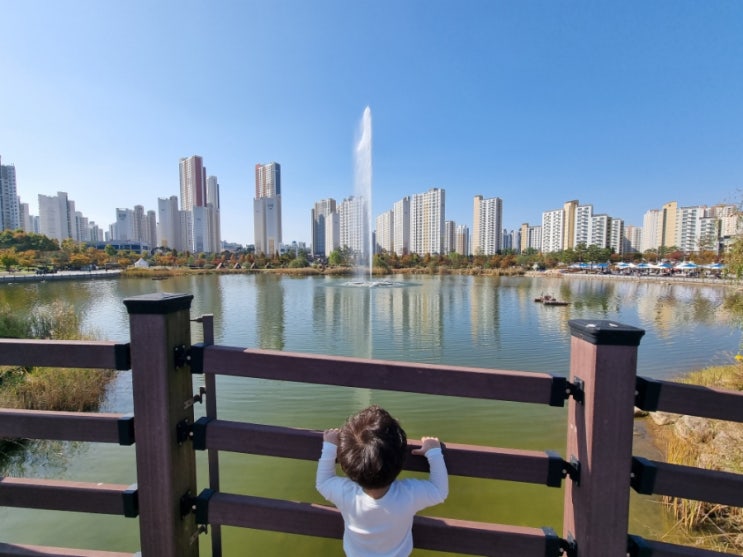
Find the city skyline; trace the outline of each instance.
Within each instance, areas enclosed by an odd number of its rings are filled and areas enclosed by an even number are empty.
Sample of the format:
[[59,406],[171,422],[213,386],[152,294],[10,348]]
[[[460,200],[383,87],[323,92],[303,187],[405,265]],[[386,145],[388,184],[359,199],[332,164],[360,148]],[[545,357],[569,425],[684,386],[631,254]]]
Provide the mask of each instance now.
[[[37,215],[37,195],[64,191],[88,218],[104,227],[113,221],[116,208],[156,207],[157,199],[179,192],[174,160],[198,152],[220,180],[222,239],[247,245],[255,242],[251,219],[254,164],[276,160],[283,165],[283,238],[311,242],[310,211],[321,198],[343,199],[353,194],[353,136],[366,105],[374,114],[372,215],[384,213],[405,193],[446,189],[446,220],[471,225],[473,196],[503,199],[503,226],[510,230],[538,222],[543,211],[560,208],[567,199],[582,199],[630,225],[641,226],[644,212],[674,199],[681,205],[738,203],[743,176],[743,37],[739,31],[743,10],[741,2],[595,2],[588,4],[539,1],[504,3],[473,1],[464,11],[453,13],[450,4],[441,1],[362,4],[325,0],[310,5],[282,0],[213,6],[194,3],[187,11],[137,0],[123,5],[63,0],[40,9],[32,3],[12,2],[2,6],[6,29],[0,37],[0,56],[5,84],[0,93],[4,116],[0,131],[2,163],[16,165],[18,193]],[[193,87],[182,70],[185,59],[200,85]],[[263,23],[246,34],[245,25],[257,18]],[[179,31],[198,27],[197,40]]]

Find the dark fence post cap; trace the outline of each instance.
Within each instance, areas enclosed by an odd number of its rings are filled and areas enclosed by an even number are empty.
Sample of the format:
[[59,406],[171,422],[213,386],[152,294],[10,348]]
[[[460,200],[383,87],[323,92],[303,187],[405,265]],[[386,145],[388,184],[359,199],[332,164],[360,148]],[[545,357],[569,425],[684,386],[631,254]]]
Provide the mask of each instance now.
[[173,293],[158,292],[124,299],[123,301],[130,315],[135,314],[167,314],[182,310],[186,310],[190,309],[193,294]]
[[608,320],[573,319],[569,321],[571,335],[596,345],[606,345],[639,346],[641,338],[645,333],[646,330]]

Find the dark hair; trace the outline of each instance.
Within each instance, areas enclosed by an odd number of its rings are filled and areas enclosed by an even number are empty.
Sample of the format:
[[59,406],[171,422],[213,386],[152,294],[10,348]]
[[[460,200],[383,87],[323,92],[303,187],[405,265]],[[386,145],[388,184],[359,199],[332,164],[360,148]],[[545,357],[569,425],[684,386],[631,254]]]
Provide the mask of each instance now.
[[363,488],[370,489],[382,488],[391,484],[399,474],[402,469],[406,454],[407,440],[406,433],[395,418],[377,405],[373,405],[348,418],[339,433],[338,459],[344,473]]

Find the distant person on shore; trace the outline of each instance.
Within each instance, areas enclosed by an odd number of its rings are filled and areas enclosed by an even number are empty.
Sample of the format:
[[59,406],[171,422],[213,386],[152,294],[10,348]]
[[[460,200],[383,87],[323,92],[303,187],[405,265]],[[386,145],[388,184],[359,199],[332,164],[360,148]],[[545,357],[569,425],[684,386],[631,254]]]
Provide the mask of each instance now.
[[[422,447],[412,450],[413,455],[425,455],[429,463],[430,473],[429,479],[396,479],[402,469],[407,449],[407,436],[399,422],[383,409],[375,405],[367,408],[350,417],[341,428],[328,429],[324,432],[322,451],[317,470],[316,489],[340,510],[344,520],[343,548],[347,557],[408,557],[413,549],[412,529],[413,517],[419,510],[444,502],[448,494],[448,476],[440,442],[436,437],[422,437]],[[344,473],[348,477],[336,476],[336,455]]]

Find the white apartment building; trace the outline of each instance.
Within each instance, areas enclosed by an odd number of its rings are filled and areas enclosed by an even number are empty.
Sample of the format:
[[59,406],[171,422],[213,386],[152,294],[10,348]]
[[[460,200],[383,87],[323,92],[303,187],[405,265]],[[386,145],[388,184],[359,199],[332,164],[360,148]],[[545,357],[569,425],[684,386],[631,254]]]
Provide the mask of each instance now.
[[456,232],[456,224],[454,221],[446,220],[444,224],[444,253],[448,254],[455,250],[456,242],[455,236]]
[[401,256],[410,252],[410,197],[407,196],[393,204],[393,215],[394,219],[393,230],[393,250],[397,255]]
[[445,198],[445,190],[440,188],[432,188],[428,192],[411,196],[410,209],[410,251],[419,255],[432,254],[443,254],[444,244]]
[[609,246],[611,218],[605,214],[600,214],[598,215],[593,215],[590,220],[590,236],[586,246],[596,246],[601,248],[605,248]]
[[328,198],[315,203],[311,213],[312,249],[314,256],[321,257],[326,255],[326,219],[328,215],[336,212],[336,201],[332,198]]
[[469,255],[470,251],[470,235],[469,228],[465,225],[457,225],[455,232],[455,250],[457,254],[464,255]]
[[15,230],[21,228],[23,223],[21,220],[19,202],[17,192],[15,165],[4,165],[0,164],[0,230]]
[[608,247],[612,249],[617,254],[623,254],[625,249],[624,219],[611,218],[609,225],[609,240]]
[[577,201],[572,203],[576,203],[574,211],[574,224],[573,237],[574,241],[572,247],[582,244],[586,246],[586,247],[592,244],[592,230],[593,208],[592,204],[582,205],[577,205]]
[[74,202],[68,200],[67,193],[58,191],[57,196],[48,196],[41,194],[38,195],[39,216],[39,233],[48,237],[61,241],[71,237],[77,241],[77,238],[73,238],[73,225],[75,218]]
[[256,164],[255,169],[254,227],[256,253],[271,255],[279,253],[282,242],[281,180],[280,167],[278,163],[273,162],[266,164]]
[[642,239],[643,233],[643,227],[629,225],[624,227],[623,243],[623,247],[620,253],[625,254],[641,252]]
[[329,257],[332,252],[341,248],[340,237],[340,214],[337,212],[332,212],[325,216],[325,257]]
[[563,209],[550,210],[552,211],[543,212],[542,217],[542,240],[540,249],[542,253],[560,252],[563,248],[562,244],[564,232],[564,213]]
[[157,223],[157,246],[182,251],[186,249],[185,235],[181,230],[181,220],[177,196],[171,196],[168,198],[158,198]]
[[644,253],[649,250],[656,250],[660,244],[661,230],[663,221],[662,218],[662,212],[657,209],[652,209],[645,212],[643,219],[642,234],[642,243],[639,252]]
[[394,213],[392,209],[377,216],[375,224],[376,224],[376,252],[394,253]]
[[352,196],[343,200],[340,205],[338,210],[340,217],[340,244],[342,248],[348,248],[352,254],[362,257],[369,253],[370,224],[368,220],[367,202],[363,197],[357,196]]
[[476,195],[474,198],[473,209],[473,224],[472,247],[473,255],[483,255],[488,256],[496,254],[503,247],[502,232],[502,200],[497,197],[484,199],[482,195]]

